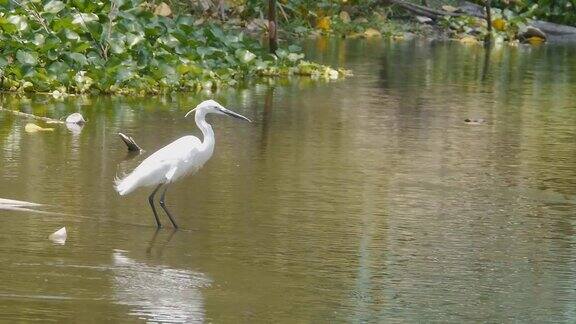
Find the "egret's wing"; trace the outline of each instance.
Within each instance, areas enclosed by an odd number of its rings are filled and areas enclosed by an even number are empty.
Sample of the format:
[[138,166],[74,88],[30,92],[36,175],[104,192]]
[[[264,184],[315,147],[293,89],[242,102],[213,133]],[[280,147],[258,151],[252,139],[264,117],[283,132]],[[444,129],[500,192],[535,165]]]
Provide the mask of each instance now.
[[193,170],[186,170],[193,166],[188,162],[193,161],[199,150],[201,143],[199,139],[193,136],[185,136],[171,143],[152,154],[142,162],[138,168],[153,170],[160,176],[169,180],[173,180],[175,176],[178,177],[181,172],[186,173]]
[[176,173],[178,169],[177,167],[172,167],[166,174],[166,176],[165,176],[168,181],[172,181],[172,180]]
[[123,179],[116,180],[116,188],[121,195],[127,194],[139,187],[144,186],[149,186],[164,183],[168,180],[170,182],[174,181],[187,173],[197,170],[193,162],[199,155],[201,144],[200,140],[193,136],[185,136],[180,138],[160,149],[142,161],[136,169]]
[[173,165],[185,161],[190,160],[196,153],[201,144],[200,140],[193,136],[187,136],[180,138],[160,149],[151,155],[142,162],[142,164],[167,165]]

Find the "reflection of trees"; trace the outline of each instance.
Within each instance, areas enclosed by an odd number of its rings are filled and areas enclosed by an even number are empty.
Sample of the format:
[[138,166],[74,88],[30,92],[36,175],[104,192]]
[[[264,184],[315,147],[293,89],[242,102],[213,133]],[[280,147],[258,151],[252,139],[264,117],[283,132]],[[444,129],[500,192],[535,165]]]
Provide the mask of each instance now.
[[130,259],[121,251],[115,251],[113,255],[114,289],[114,296],[118,304],[130,306],[129,314],[148,321],[157,322],[184,323],[201,323],[205,321],[204,300],[201,290],[209,285],[210,281],[205,275],[187,270],[180,270],[159,266],[149,265]]

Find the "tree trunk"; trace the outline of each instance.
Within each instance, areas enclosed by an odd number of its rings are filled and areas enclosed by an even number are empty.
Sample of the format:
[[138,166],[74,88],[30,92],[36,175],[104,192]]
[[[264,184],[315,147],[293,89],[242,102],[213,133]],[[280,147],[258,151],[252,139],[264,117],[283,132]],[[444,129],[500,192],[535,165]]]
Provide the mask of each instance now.
[[486,14],[485,18],[487,23],[487,34],[484,41],[486,46],[487,46],[487,48],[491,41],[492,33],[492,28],[491,9],[491,0],[485,0],[485,8]]
[[276,7],[276,0],[269,0],[268,21],[269,26],[268,30],[269,40],[269,47],[270,53],[275,53],[278,48],[277,31]]

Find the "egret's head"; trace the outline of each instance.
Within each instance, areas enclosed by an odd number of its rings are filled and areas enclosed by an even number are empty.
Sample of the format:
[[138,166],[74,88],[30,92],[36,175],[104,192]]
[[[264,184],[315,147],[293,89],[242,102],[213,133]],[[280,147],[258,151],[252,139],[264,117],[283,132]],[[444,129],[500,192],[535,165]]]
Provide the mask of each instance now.
[[184,117],[188,117],[192,112],[196,112],[196,114],[203,114],[205,115],[209,113],[213,113],[222,115],[226,115],[245,120],[251,123],[251,120],[224,107],[217,102],[213,100],[206,100],[197,105],[194,109],[190,110]]

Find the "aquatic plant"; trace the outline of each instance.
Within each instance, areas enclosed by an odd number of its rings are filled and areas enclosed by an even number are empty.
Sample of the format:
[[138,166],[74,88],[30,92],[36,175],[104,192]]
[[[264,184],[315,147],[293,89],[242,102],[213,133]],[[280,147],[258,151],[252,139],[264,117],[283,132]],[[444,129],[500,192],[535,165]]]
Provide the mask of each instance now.
[[292,46],[275,55],[269,55],[256,39],[247,36],[240,30],[225,27],[185,14],[173,14],[167,4],[155,5],[139,0],[90,1],[86,0],[61,1],[57,0],[2,0],[0,4],[0,86],[1,90],[18,91],[53,92],[57,95],[65,93],[94,93],[139,94],[186,90],[214,89],[226,85],[233,85],[240,80],[263,75],[282,75],[297,74],[333,78],[343,76],[345,72],[305,61],[298,47]]

